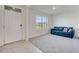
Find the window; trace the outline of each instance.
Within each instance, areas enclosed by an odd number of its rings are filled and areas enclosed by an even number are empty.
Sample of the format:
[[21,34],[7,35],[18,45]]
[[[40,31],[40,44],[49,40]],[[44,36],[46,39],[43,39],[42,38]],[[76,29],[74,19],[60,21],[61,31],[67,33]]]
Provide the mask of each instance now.
[[49,17],[43,16],[36,16],[36,28],[39,29],[43,29],[47,28],[48,18]]

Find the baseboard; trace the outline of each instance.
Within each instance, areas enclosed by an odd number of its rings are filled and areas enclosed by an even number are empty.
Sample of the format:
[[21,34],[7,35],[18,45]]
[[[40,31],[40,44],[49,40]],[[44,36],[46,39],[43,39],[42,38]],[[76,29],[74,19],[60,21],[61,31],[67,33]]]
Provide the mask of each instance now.
[[50,33],[47,33],[37,36],[29,38],[30,39],[32,39],[37,38],[48,34]]
[[8,42],[10,43],[5,43],[3,46],[11,44],[15,42],[22,41],[26,41],[24,40],[16,40],[18,41]]

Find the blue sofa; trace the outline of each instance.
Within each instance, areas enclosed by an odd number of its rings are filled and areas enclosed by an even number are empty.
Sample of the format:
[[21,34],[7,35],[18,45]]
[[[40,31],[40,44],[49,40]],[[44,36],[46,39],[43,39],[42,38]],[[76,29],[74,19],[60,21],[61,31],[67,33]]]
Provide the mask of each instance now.
[[[74,31],[73,27],[55,27],[51,29],[51,34],[62,36],[70,38],[73,38],[74,37],[75,29]],[[67,28],[67,31],[65,33],[64,28]],[[71,31],[68,30],[72,29],[71,30]]]

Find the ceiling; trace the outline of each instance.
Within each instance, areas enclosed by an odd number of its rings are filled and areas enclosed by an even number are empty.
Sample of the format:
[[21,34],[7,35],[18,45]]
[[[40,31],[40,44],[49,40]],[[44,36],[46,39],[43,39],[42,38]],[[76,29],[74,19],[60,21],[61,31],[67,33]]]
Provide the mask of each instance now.
[[[79,5],[30,5],[30,8],[32,8],[46,13],[51,14],[56,13],[69,12],[76,10],[79,10]],[[57,9],[53,10],[53,8],[54,7]]]

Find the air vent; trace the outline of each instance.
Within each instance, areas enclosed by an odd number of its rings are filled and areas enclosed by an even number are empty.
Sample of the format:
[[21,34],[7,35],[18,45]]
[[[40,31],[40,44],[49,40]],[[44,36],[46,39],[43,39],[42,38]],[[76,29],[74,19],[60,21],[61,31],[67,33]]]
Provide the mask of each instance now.
[[4,5],[5,10],[12,10],[12,7],[6,5],[5,7]]
[[16,12],[21,13],[21,9],[17,8],[14,8],[10,6],[6,5],[4,6],[5,10],[10,10]]
[[13,9],[13,11],[21,13],[21,9],[17,8]]

